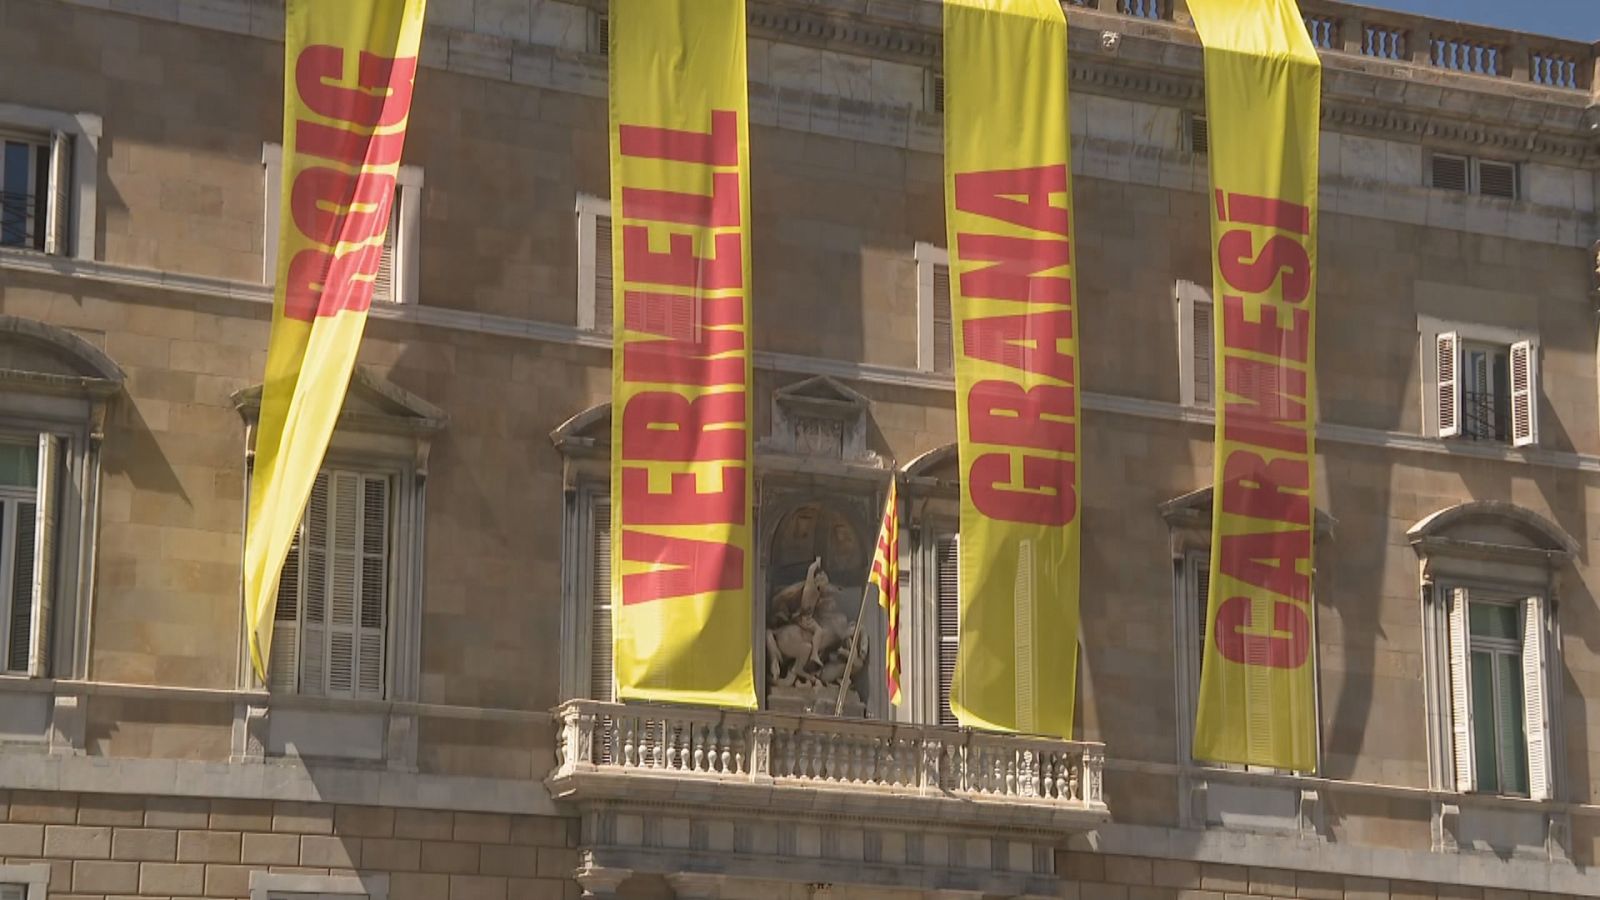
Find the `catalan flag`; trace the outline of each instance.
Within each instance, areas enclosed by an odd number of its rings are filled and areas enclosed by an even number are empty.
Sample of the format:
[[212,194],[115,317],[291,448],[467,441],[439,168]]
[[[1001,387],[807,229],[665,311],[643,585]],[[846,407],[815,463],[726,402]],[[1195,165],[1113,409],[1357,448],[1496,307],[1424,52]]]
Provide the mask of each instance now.
[[898,499],[895,481],[890,479],[885,508],[868,582],[878,588],[879,605],[885,610],[887,622],[885,660],[885,671],[890,701],[897,706],[901,703],[899,636],[900,607],[898,587],[899,571]]

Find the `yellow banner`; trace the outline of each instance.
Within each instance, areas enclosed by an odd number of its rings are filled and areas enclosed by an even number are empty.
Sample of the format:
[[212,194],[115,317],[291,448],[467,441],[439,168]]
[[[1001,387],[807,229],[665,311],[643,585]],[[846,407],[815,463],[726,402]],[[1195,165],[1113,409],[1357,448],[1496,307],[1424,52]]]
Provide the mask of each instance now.
[[286,10],[284,112],[279,248],[272,323],[250,493],[245,546],[245,604],[252,663],[258,678],[266,682],[278,579],[341,408],[363,330],[389,221],[416,71],[426,0],[288,0]]
[[614,660],[618,698],[753,708],[756,704],[752,664],[752,486],[748,119],[744,0],[610,0],[610,129],[614,278],[621,301],[614,304],[612,455]]
[[1215,382],[1218,386],[1210,595],[1194,747],[1199,758],[1314,772],[1317,767],[1314,615],[1312,580],[1315,383],[1314,311],[1321,64],[1294,0],[1189,0],[1204,47],[1213,206],[1215,324]]
[[956,342],[957,413],[961,473],[959,646],[951,699],[952,709],[964,726],[1071,737],[1073,728],[1079,601],[1079,416],[1068,125],[1067,24],[1057,0],[945,0],[944,11],[946,215]]

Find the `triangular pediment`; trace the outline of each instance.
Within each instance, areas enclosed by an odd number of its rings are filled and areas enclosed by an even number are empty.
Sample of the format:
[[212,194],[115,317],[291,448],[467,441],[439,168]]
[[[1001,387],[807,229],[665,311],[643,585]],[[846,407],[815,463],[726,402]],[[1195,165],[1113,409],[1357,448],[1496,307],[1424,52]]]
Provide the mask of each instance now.
[[819,375],[776,389],[774,399],[780,403],[790,402],[822,404],[864,410],[870,406],[870,401],[863,395],[846,385],[829,376]]
[[[339,419],[339,426],[363,431],[413,433],[427,434],[439,431],[448,423],[448,415],[443,410],[361,365],[353,371]],[[263,387],[258,384],[236,392],[231,399],[236,409],[248,420],[253,422],[258,418]]]

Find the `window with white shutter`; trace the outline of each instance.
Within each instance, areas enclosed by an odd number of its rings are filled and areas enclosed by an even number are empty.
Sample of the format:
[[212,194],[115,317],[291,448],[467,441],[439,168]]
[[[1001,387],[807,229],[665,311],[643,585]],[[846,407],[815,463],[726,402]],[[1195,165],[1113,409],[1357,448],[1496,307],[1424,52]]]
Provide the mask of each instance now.
[[577,323],[579,328],[603,334],[612,334],[614,323],[613,278],[613,240],[611,208],[608,200],[593,195],[579,194],[576,203],[577,258]]
[[608,702],[615,700],[615,678],[613,666],[613,610],[611,601],[612,581],[612,536],[609,497],[593,494],[591,507],[589,549],[590,655],[588,695],[590,699]]
[[1489,590],[1454,586],[1447,595],[1452,753],[1456,789],[1463,792],[1477,791],[1543,800],[1552,797],[1552,784],[1546,640],[1548,624],[1542,597],[1515,599]]
[[947,534],[936,537],[934,547],[934,579],[936,638],[937,720],[939,725],[957,725],[958,721],[950,706],[951,693],[959,643],[959,582],[960,572],[959,534]]
[[1215,374],[1213,305],[1209,290],[1193,282],[1179,281],[1174,289],[1177,303],[1180,397],[1184,405],[1211,409],[1215,403],[1214,381]]
[[392,482],[390,476],[330,468],[318,474],[299,530],[281,573],[269,670],[271,689],[317,696],[380,699],[385,695],[385,658],[391,571]]
[[[418,302],[420,286],[420,236],[423,171],[420,167],[407,165],[399,168],[389,214],[389,224],[383,241],[378,268],[373,280],[372,302],[377,303],[409,304]],[[263,246],[263,283],[272,284],[276,281],[282,197],[282,146],[270,142],[262,147],[264,217]]]
[[954,365],[954,329],[948,254],[945,249],[926,243],[917,243],[913,251],[917,265],[918,367],[924,371],[942,374],[952,374]]
[[1510,341],[1490,329],[1477,332],[1452,330],[1433,335],[1432,410],[1439,437],[1506,443],[1519,448],[1538,444],[1538,342],[1531,340]]
[[50,674],[49,652],[54,591],[55,550],[61,494],[62,442],[56,435],[40,434],[33,443],[0,440],[0,612],[0,646],[4,652],[0,672],[38,677]]

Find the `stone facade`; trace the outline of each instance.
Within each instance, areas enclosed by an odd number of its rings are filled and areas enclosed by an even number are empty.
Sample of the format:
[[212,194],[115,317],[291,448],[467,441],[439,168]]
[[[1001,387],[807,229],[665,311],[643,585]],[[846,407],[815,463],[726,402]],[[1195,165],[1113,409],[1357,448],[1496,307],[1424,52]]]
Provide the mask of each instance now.
[[[897,470],[912,507],[907,705],[890,725],[688,715],[677,727],[716,729],[728,759],[664,781],[605,751],[618,711],[563,703],[590,694],[582,582],[588,495],[605,473],[611,340],[581,326],[579,197],[607,197],[605,59],[597,50],[599,0],[432,0],[405,162],[420,167],[417,302],[375,305],[332,459],[381,461],[413,515],[394,585],[382,696],[340,700],[261,690],[246,674],[239,597],[251,389],[264,369],[269,313],[264,145],[281,141],[282,4],[265,0],[0,0],[0,132],[92,116],[74,144],[87,252],[54,257],[0,246],[0,434],[65,409],[84,523],[70,597],[56,597],[48,672],[0,676],[0,884],[42,882],[50,897],[272,898],[311,894],[463,900],[563,897],[1073,897],[1091,900],[1600,896],[1600,568],[1600,380],[1596,374],[1597,105],[1592,47],[1302,0],[1327,31],[1321,225],[1318,621],[1321,764],[1317,777],[1215,769],[1191,761],[1182,566],[1204,538],[1212,460],[1210,409],[1185,401],[1182,282],[1209,282],[1206,158],[1192,140],[1203,102],[1198,44],[1180,0],[1146,20],[1103,0],[1069,4],[1084,423],[1083,629],[1078,742],[976,744],[934,723],[931,561],[954,516],[952,379],[925,364],[917,244],[944,244],[937,2],[764,1],[750,3],[757,439],[794,423],[772,398],[831,391],[864,402],[844,459],[819,459],[768,439],[757,462],[765,490],[875,494]],[[1422,589],[1484,568],[1460,550],[1492,543],[1500,571],[1549,577],[1553,796],[1542,800],[1457,791],[1441,741],[1438,634]],[[1439,438],[1432,340],[1454,330],[1488,341],[1538,340],[1540,433],[1534,447]],[[1429,169],[1440,155],[1515,164],[1515,198],[1432,187]],[[1496,76],[1447,70],[1429,53],[1459,40],[1498,48]],[[29,393],[41,373],[65,377],[95,403]],[[825,734],[850,762],[801,745],[782,759],[784,734]],[[1364,53],[1373,32],[1406,36],[1400,56]],[[1429,520],[1452,509],[1472,520],[1453,531]],[[1011,775],[983,783],[980,752]]]

